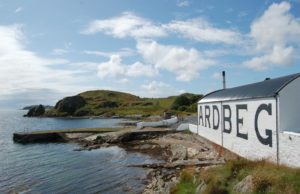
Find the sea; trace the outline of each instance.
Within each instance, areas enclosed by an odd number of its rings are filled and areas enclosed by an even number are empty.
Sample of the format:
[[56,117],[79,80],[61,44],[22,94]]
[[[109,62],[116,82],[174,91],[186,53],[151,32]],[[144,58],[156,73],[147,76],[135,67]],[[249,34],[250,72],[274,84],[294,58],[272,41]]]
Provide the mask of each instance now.
[[75,128],[112,127],[117,127],[123,119],[73,119],[51,118],[34,118],[22,117],[27,112],[23,110],[0,110],[0,193],[34,193],[38,194],[51,193],[78,193],[82,194],[87,193],[140,193],[145,186],[146,170],[141,168],[129,167],[127,165],[156,162],[149,156],[138,153],[129,153],[125,150],[119,147],[115,146],[88,151],[73,151],[80,146],[75,143],[58,143],[28,144],[24,145],[12,142],[13,132],[25,132],[35,130],[41,130]]

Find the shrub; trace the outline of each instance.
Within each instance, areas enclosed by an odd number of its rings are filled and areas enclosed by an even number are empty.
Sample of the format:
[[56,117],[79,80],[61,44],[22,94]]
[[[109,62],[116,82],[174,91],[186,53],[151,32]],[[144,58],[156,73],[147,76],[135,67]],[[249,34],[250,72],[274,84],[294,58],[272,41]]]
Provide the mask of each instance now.
[[118,103],[114,101],[104,101],[100,103],[97,107],[98,108],[113,108],[118,107]]
[[176,98],[171,106],[171,109],[174,110],[183,111],[192,112],[196,112],[197,110],[197,102],[201,97],[201,95],[198,95],[186,93],[187,94],[183,94],[177,97]]

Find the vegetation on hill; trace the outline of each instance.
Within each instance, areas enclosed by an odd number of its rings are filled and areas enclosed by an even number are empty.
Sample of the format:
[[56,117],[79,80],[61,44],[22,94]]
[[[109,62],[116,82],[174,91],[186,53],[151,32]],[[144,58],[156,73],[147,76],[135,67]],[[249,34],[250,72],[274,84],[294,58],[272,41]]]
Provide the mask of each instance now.
[[144,116],[157,115],[161,115],[165,112],[171,112],[175,114],[188,114],[196,112],[196,103],[202,95],[186,94],[178,96],[173,96],[165,98],[141,98],[132,94],[114,91],[102,90],[96,90],[94,91],[89,91],[81,93],[75,96],[67,97],[57,102],[54,108],[50,110],[45,113],[46,116],[106,116],[104,117],[118,116],[122,117],[132,115],[130,116],[137,115]]
[[280,166],[264,161],[250,161],[243,159],[238,160],[229,160],[224,165],[206,169],[202,169],[199,174],[191,169],[182,172],[180,182],[172,189],[171,193],[177,194],[184,193],[196,193],[197,187],[201,184],[207,186],[203,187],[202,193],[208,194],[212,194],[216,193],[220,194],[239,193],[256,193],[260,194],[277,193],[284,193],[295,194],[300,193],[300,169],[291,168],[284,166]]
[[176,98],[173,103],[171,107],[172,110],[182,111],[191,112],[196,112],[197,110],[197,102],[204,96],[200,95],[197,95],[189,93],[184,93],[177,97]]

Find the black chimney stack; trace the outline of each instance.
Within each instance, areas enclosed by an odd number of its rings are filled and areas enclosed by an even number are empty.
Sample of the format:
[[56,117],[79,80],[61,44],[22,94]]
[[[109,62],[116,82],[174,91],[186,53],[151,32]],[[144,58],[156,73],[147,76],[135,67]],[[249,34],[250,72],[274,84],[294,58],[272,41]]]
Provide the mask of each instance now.
[[226,89],[226,78],[225,71],[222,71],[223,85],[223,89]]

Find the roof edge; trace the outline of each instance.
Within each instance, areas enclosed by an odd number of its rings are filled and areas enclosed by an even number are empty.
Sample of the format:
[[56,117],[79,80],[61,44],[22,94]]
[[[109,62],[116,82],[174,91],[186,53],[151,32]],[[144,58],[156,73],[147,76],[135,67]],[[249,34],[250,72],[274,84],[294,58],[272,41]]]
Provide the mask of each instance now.
[[224,90],[227,90],[225,89],[221,89],[213,91],[209,93],[208,93],[201,98],[197,103],[198,103],[207,96],[214,93]]
[[[276,79],[278,79],[286,77],[290,77],[288,78],[286,78],[285,83],[283,80],[280,86],[279,84],[279,87],[275,88],[274,87],[275,91],[274,89],[271,96],[269,93],[269,96],[257,96],[254,98],[261,97],[277,97],[282,90],[288,85],[292,82],[300,77],[300,73],[296,73],[292,74],[280,77],[274,78],[271,80]],[[198,102],[199,103],[203,102],[207,98],[209,98],[209,96],[214,95],[219,92],[230,90],[235,88],[251,86],[252,85],[259,84],[264,82],[266,81],[259,81],[261,82],[257,82],[248,84],[235,87],[226,89],[221,89],[213,91],[209,93],[208,93],[201,98]]]
[[280,91],[284,89],[285,87],[296,79],[300,77],[300,76],[299,72],[298,74],[293,74],[296,76],[288,81],[276,91],[276,97],[278,95]]
[[235,99],[223,100],[219,100],[218,102],[218,100],[202,102],[198,101],[197,105],[198,104],[205,103],[213,103],[222,102],[220,103],[227,102],[242,101],[254,99],[254,100],[261,99],[267,99],[276,98],[276,95],[270,95],[272,96],[257,97],[246,98],[240,99]]

